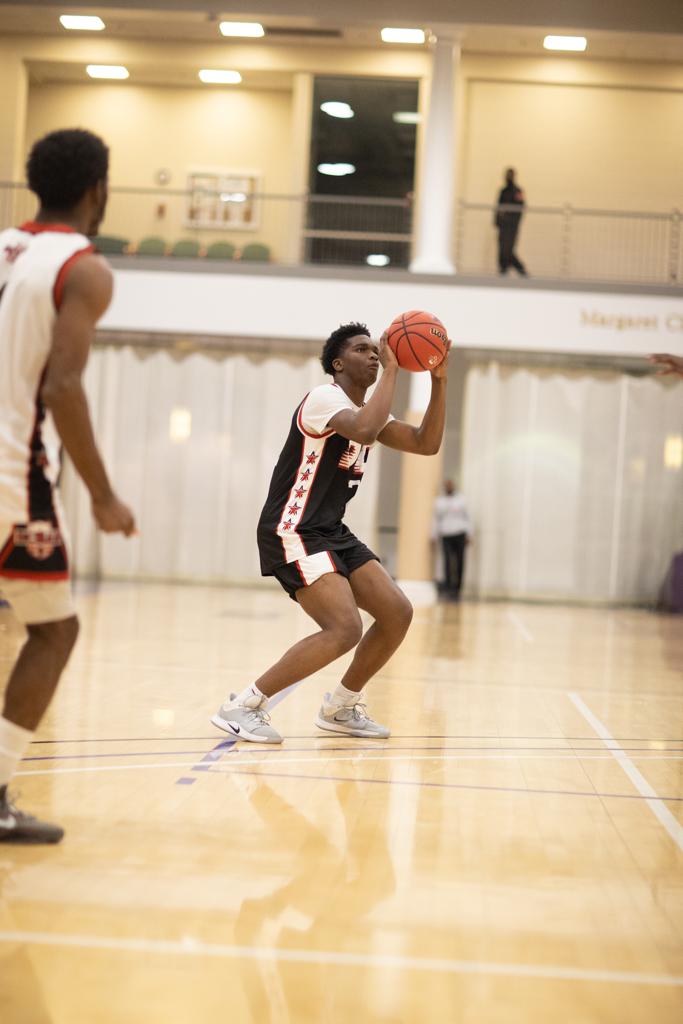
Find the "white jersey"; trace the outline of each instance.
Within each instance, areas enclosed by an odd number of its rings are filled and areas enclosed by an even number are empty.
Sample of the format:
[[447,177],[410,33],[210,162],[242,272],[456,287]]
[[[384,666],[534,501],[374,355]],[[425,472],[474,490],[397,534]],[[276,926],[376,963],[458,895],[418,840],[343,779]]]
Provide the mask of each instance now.
[[14,526],[38,521],[57,524],[53,493],[59,473],[59,440],[51,417],[42,404],[40,390],[52,343],[53,328],[67,273],[74,260],[94,250],[88,238],[65,225],[30,223],[0,232],[0,523]]

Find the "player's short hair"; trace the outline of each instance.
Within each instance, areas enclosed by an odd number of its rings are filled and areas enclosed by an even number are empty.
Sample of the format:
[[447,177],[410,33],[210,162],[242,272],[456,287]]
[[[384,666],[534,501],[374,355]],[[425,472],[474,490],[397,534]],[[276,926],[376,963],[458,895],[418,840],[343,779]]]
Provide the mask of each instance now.
[[43,208],[60,211],[72,209],[89,189],[108,176],[109,150],[105,143],[96,135],[83,129],[66,129],[52,132],[35,143],[28,158],[26,170],[29,187],[38,197]]
[[351,322],[340,326],[332,332],[324,344],[320,359],[323,369],[326,374],[334,375],[335,371],[333,365],[334,360],[342,354],[350,338],[360,335],[372,336],[366,324],[358,322]]

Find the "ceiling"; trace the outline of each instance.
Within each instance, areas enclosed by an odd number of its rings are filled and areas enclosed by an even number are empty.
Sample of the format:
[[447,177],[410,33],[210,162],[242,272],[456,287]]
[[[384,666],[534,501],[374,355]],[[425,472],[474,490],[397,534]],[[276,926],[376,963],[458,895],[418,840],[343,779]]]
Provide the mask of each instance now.
[[[26,0],[19,4],[0,3],[0,34],[13,34],[70,37],[99,36],[144,41],[179,41],[191,43],[220,43],[219,20],[261,19],[267,31],[264,39],[256,41],[257,46],[360,47],[387,47],[379,39],[379,27],[385,24],[413,25],[438,34],[458,34],[464,52],[536,56],[546,55],[541,42],[546,31],[576,31],[588,34],[589,50],[576,59],[598,59],[683,62],[683,2],[679,0],[567,0],[486,0],[423,0],[416,15],[414,0],[377,1],[347,0],[343,6],[336,0],[263,0],[240,0],[240,11],[226,13],[218,0],[137,0],[98,7],[78,0],[55,7]],[[105,33],[77,33],[65,31],[58,22],[60,13],[98,13],[106,23]],[[229,46],[256,45],[254,40],[230,40]],[[53,66],[56,77],[70,77],[69,65],[60,72]],[[35,73],[48,74],[47,66]],[[565,23],[571,15],[574,24]]]

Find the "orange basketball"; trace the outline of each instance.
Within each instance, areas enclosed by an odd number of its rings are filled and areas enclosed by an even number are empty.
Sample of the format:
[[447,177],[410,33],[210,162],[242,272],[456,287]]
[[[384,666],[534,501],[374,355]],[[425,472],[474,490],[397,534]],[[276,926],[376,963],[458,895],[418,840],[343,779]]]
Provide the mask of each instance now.
[[394,318],[388,330],[388,344],[396,356],[399,366],[411,372],[418,372],[426,370],[432,370],[442,362],[448,348],[448,333],[442,322],[430,312],[412,310],[401,314]]

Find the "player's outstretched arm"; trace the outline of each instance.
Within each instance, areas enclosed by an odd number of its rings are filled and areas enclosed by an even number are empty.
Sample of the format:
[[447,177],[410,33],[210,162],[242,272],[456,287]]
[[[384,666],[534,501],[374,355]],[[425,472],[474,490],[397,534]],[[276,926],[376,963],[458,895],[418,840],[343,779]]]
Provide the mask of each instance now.
[[[378,435],[378,440],[383,444],[394,449],[414,454],[429,455],[436,454],[439,450],[443,436],[445,421],[448,352],[440,365],[431,371],[431,395],[429,404],[420,425],[415,426],[402,421],[393,420],[387,424]],[[449,340],[448,349],[452,345]]]
[[100,257],[86,254],[74,264],[67,277],[53,331],[52,345],[41,394],[44,404],[50,409],[61,440],[91,496],[94,517],[99,527],[106,532],[121,532],[128,536],[135,531],[133,514],[114,494],[96,444],[86,397],[81,380],[93,339],[96,323],[108,307],[112,292],[112,273]]
[[395,355],[387,344],[388,332],[385,331],[381,336],[378,353],[378,358],[383,370],[382,375],[369,401],[357,412],[347,409],[341,411],[331,418],[328,424],[335,432],[348,439],[364,445],[368,445],[374,443],[389,417],[394,394],[398,365]]
[[671,374],[675,374],[683,376],[683,358],[664,353],[658,353],[648,356],[649,361],[659,366],[658,373],[662,375]]

